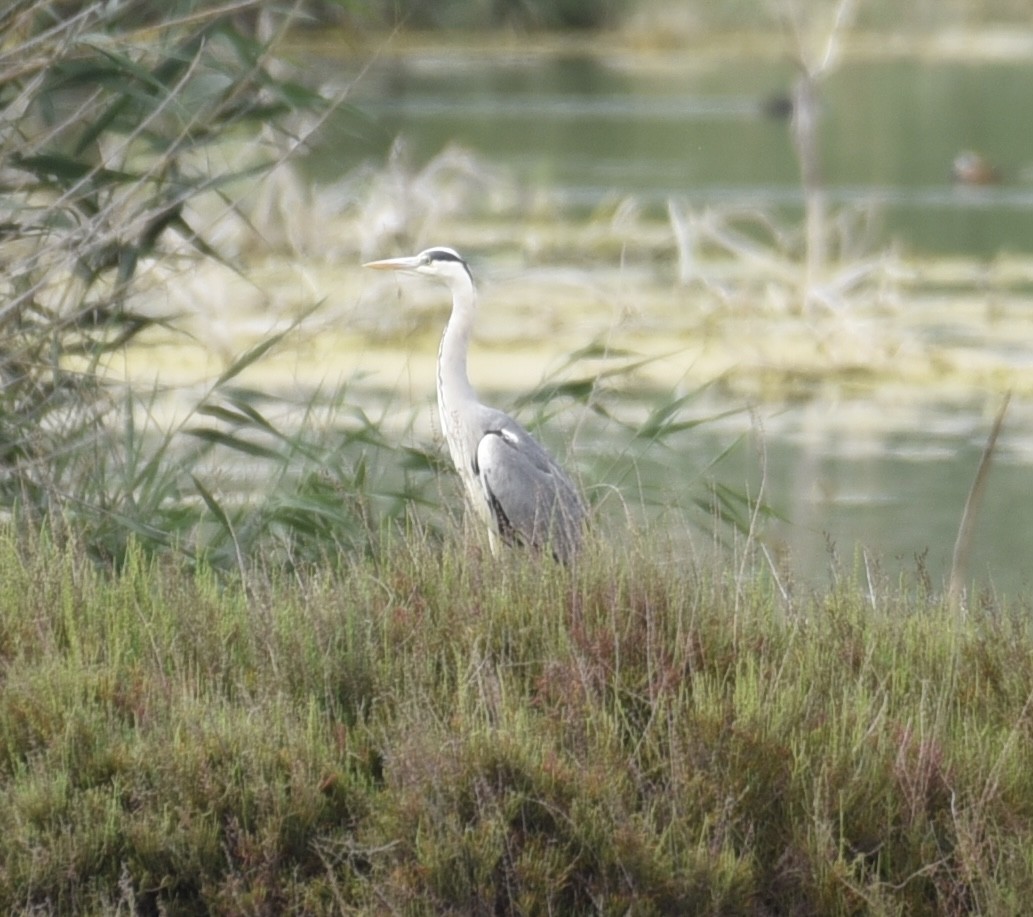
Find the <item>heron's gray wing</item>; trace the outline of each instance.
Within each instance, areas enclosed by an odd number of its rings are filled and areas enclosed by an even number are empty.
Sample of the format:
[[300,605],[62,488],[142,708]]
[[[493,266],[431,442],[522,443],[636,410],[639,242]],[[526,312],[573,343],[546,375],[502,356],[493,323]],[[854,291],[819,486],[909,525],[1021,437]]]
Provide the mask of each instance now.
[[477,444],[475,472],[484,490],[485,497],[500,534],[505,541],[526,543],[538,547],[549,546],[558,559],[567,562],[579,546],[586,511],[577,490],[562,469],[523,427],[505,415],[500,415],[497,423],[489,426]]

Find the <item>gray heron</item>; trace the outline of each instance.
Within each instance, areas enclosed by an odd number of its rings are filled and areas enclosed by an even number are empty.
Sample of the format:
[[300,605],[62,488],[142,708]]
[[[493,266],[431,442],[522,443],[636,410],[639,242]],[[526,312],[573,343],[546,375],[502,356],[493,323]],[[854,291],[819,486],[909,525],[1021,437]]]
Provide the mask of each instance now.
[[438,278],[452,293],[452,311],[441,339],[437,365],[437,397],[442,427],[450,454],[464,486],[469,503],[488,527],[491,549],[497,555],[500,542],[550,550],[557,560],[568,563],[580,547],[586,515],[585,506],[575,485],[556,461],[517,421],[502,411],[483,405],[478,399],[467,377],[467,355],[476,309],[476,292],[469,266],[454,249],[434,246],[413,256],[372,261],[363,266],[379,270],[394,270]]

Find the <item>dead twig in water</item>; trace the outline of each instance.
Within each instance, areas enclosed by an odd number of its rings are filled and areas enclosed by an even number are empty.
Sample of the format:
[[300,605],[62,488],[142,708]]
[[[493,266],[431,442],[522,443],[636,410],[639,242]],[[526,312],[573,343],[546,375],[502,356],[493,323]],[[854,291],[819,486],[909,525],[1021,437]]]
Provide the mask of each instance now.
[[[807,26],[820,18],[810,6],[805,12],[793,2],[783,2],[777,10],[788,47],[797,64],[800,73],[792,92],[792,111],[791,134],[800,171],[805,207],[806,248],[805,255],[805,281],[800,311],[809,303],[813,290],[821,283],[828,260],[828,208],[822,171],[818,126],[820,114],[819,86],[838,66],[841,55],[842,36],[851,29],[860,0],[838,0],[831,21],[825,29],[808,30]],[[816,55],[811,45],[815,37],[823,37],[822,48]]]

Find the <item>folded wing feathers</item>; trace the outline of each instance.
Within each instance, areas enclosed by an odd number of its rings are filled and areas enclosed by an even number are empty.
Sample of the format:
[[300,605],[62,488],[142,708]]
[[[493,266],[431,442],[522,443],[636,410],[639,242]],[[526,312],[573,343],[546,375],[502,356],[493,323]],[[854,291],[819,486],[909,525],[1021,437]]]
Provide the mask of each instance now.
[[567,562],[579,546],[585,510],[575,487],[560,467],[536,441],[514,421],[503,415],[505,422],[486,430],[477,446],[474,468],[500,536],[508,543],[526,543],[539,548],[548,545],[557,559]]

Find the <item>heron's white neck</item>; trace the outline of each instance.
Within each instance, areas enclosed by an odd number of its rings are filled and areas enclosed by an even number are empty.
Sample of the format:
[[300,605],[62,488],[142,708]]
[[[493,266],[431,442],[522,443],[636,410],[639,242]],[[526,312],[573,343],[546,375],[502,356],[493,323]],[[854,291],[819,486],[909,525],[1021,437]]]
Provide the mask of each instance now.
[[476,397],[468,379],[467,368],[467,354],[475,312],[475,293],[472,281],[468,275],[452,279],[450,285],[453,296],[453,308],[440,343],[437,372],[437,391],[439,412],[443,431],[453,462],[464,481],[469,493],[476,486],[472,470],[477,438],[470,422],[476,402]]
[[473,284],[468,275],[457,278],[450,284],[453,297],[452,311],[442,337],[439,350],[437,382],[439,400],[442,412],[455,410],[464,401],[476,401],[475,395],[469,382],[467,370],[467,355],[475,313],[475,294]]

